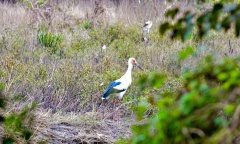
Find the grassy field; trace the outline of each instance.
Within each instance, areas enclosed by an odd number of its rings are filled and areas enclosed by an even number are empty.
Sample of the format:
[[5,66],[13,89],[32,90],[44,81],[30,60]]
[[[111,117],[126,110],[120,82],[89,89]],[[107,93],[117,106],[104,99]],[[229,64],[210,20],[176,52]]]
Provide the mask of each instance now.
[[[168,3],[153,1],[142,3],[131,3],[126,0],[121,2],[118,6],[111,2],[107,1],[99,1],[99,5],[91,1],[78,1],[66,2],[62,1],[40,4],[34,3],[0,4],[0,81],[5,83],[4,94],[11,99],[8,113],[18,111],[24,106],[36,102],[38,106],[35,112],[37,123],[33,126],[35,133],[33,139],[37,141],[44,140],[54,143],[65,142],[70,141],[61,141],[61,139],[73,139],[73,137],[61,135],[61,131],[68,132],[74,128],[79,129],[78,134],[74,137],[76,141],[81,138],[90,143],[96,139],[104,135],[116,132],[117,135],[105,136],[103,141],[111,143],[122,137],[126,137],[130,136],[130,126],[134,121],[134,110],[138,102],[145,98],[145,93],[151,93],[158,96],[165,91],[175,91],[181,86],[182,82],[181,78],[173,77],[187,69],[191,69],[195,68],[200,60],[207,55],[214,55],[217,62],[223,58],[240,55],[239,47],[240,41],[234,37],[234,33],[231,31],[227,33],[219,32],[211,32],[201,40],[197,38],[194,33],[190,40],[184,43],[180,40],[172,40],[167,36],[160,36],[158,30],[159,24],[165,20],[164,16],[164,12],[171,7],[177,6],[181,7],[185,10],[190,9],[197,12],[207,9],[212,4],[204,5],[195,5],[191,3],[180,2]],[[105,108],[101,108],[101,101],[100,97],[109,83],[123,75],[127,68],[127,59],[133,56],[144,69],[144,72],[134,68],[132,76],[133,82],[130,88],[124,96],[123,103],[121,107],[122,115],[122,120],[120,124],[114,121],[107,119],[111,112],[109,103]],[[168,78],[167,84],[161,89],[154,89],[146,91],[140,91],[137,87],[138,78],[152,72],[165,73]],[[153,21],[153,25],[150,31],[149,37],[149,41],[146,45],[142,40],[142,27],[144,22],[149,20]],[[181,63],[178,62],[177,55],[178,51],[188,48],[189,47],[195,47],[196,49],[193,55],[189,57]],[[45,131],[47,128],[52,132],[51,136],[60,141],[54,141]],[[61,129],[61,124],[65,124],[65,127]],[[84,128],[84,133],[79,134]],[[106,49],[101,48],[105,45]]]

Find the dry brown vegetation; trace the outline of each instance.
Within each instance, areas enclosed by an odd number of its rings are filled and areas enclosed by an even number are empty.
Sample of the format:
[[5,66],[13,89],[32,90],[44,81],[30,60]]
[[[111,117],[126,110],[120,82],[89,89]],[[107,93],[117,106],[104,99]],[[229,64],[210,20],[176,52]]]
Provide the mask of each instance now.
[[[164,12],[171,7],[178,6],[184,9],[191,9],[195,11],[200,11],[207,8],[207,6],[195,5],[191,3],[183,2],[166,3],[162,1],[155,0],[143,3],[139,3],[134,1],[122,0],[117,5],[113,2],[105,0],[97,1],[92,0],[88,1],[83,0],[75,1],[62,1],[58,0],[45,3],[40,6],[36,4],[36,1],[32,1],[31,5],[24,3],[8,4],[10,3],[0,3],[0,80],[5,83],[5,93],[11,100],[11,108],[10,112],[20,108],[22,105],[26,105],[35,102],[39,103],[36,112],[36,125],[33,126],[34,135],[31,137],[33,142],[45,141],[51,143],[91,143],[95,142],[112,143],[123,136],[125,138],[130,136],[130,127],[134,120],[134,111],[136,104],[139,100],[144,99],[144,92],[138,91],[136,87],[137,79],[143,75],[153,71],[159,71],[167,73],[169,80],[168,84],[164,88],[170,91],[174,91],[181,86],[181,79],[174,79],[171,75],[196,67],[196,63],[202,59],[206,54],[216,55],[216,59],[218,60],[227,56],[236,56],[240,54],[239,46],[240,41],[235,38],[233,33],[229,32],[225,34],[212,32],[202,40],[197,39],[194,35],[188,42],[184,43],[178,40],[171,41],[168,36],[160,36],[158,33],[158,24],[164,21]],[[108,119],[111,115],[111,103],[101,104],[100,96],[103,92],[110,81],[120,77],[126,71],[126,62],[129,57],[135,57],[145,70],[142,72],[134,68],[133,78],[134,82],[124,97],[124,102],[120,109],[122,112],[122,120],[118,122]],[[57,45],[52,47],[45,46],[37,39],[39,30],[41,26],[47,27],[49,32],[55,36],[60,34],[61,40],[57,41]],[[193,55],[183,62],[179,64],[175,57],[178,51],[187,47],[196,47],[197,49]],[[153,26],[150,32],[149,42],[146,46],[142,40],[142,26],[146,20],[153,20]],[[159,90],[152,90],[153,95],[159,93]],[[106,50],[102,49],[102,45],[106,45]]]

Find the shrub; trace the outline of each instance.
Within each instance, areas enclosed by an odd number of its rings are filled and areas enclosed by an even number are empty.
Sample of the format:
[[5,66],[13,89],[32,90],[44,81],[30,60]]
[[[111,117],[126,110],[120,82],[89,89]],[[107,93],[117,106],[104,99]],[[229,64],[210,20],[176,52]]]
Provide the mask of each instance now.
[[[3,94],[4,86],[4,84],[0,83],[0,106],[1,110],[0,117],[0,124],[3,128],[3,132],[1,136],[1,142],[4,144],[10,144],[16,142],[25,142],[29,140],[31,138],[32,134],[31,130],[30,129],[30,125],[32,124],[33,120],[33,116],[31,112],[37,106],[34,104],[30,105],[32,106],[27,106],[22,109],[18,112],[17,113],[13,112],[12,107],[10,111],[9,103],[7,103],[8,98]],[[6,112],[8,113],[10,114],[6,114]]]
[[47,28],[43,26],[39,26],[41,27],[38,30],[37,39],[38,41],[42,46],[50,48],[51,53],[56,53],[59,48],[59,46],[62,42],[63,41],[63,37],[59,34],[54,34]]
[[87,21],[83,23],[82,26],[84,29],[89,29],[90,27],[90,22]]
[[[207,143],[211,144],[220,143],[228,144],[238,142],[239,138],[240,118],[240,76],[239,67],[240,57],[234,58],[228,58],[221,60],[208,56],[203,62],[198,64],[194,71],[187,70],[181,74],[184,82],[183,87],[179,89],[177,93],[172,92],[167,93],[156,100],[150,94],[148,97],[148,101],[141,102],[137,111],[137,115],[140,120],[145,119],[144,114],[147,110],[150,104],[154,106],[158,111],[154,113],[153,117],[144,124],[133,126],[133,134],[132,143],[160,143],[169,144],[176,143],[183,144],[187,143],[196,144]],[[192,37],[192,32],[194,27],[197,27],[198,33],[198,38],[201,38],[207,34],[211,29],[218,31],[222,29],[228,31],[234,23],[235,27],[235,34],[237,38],[240,34],[240,24],[236,17],[239,17],[240,4],[235,5],[225,6],[221,3],[216,3],[213,8],[201,14],[194,23],[192,20],[197,15],[189,11],[185,12],[184,16],[181,18],[173,25],[168,22],[166,22],[161,25],[159,30],[160,34],[164,34],[167,30],[171,30],[171,38],[180,38],[185,41]],[[149,75],[150,78],[140,80],[140,86],[143,87],[147,83],[154,87],[160,87],[165,81],[164,76],[160,77],[157,75]],[[185,59],[195,51],[191,47],[178,53],[178,58],[180,62]],[[179,11],[178,7],[166,12],[165,16],[174,19]],[[169,102],[169,97],[173,100],[170,104]]]
[[[169,105],[165,105],[165,100],[166,99],[175,95],[174,93],[170,93],[165,97],[160,100],[156,101],[150,98],[148,100],[151,104],[158,108],[159,110],[151,120],[143,125],[133,126],[133,136],[132,143],[163,143],[165,144],[176,143],[231,143],[239,134],[240,125],[239,124],[239,109],[240,99],[239,95],[240,81],[240,73],[238,67],[238,63],[240,62],[240,58],[230,59],[226,59],[217,63],[215,63],[212,57],[207,57],[201,67],[193,71],[187,71],[182,74],[184,81],[184,85],[178,92],[173,103]],[[139,106],[138,115],[143,120],[143,114],[149,105],[143,103]],[[163,83],[164,79],[157,77],[151,83],[152,86],[157,86]]]

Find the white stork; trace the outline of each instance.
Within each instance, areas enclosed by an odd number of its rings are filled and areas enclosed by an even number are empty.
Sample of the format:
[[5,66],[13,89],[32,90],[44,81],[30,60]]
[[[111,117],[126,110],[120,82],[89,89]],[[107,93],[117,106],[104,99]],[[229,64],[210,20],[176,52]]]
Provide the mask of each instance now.
[[152,21],[148,21],[144,23],[146,24],[143,25],[143,31],[148,33],[149,34],[150,29],[152,26]]
[[147,44],[149,40],[147,39],[149,39],[149,35],[150,29],[152,26],[152,21],[149,21],[145,22],[145,23],[142,28],[143,32],[142,34],[143,38],[143,40],[145,43],[146,44]]
[[133,66],[137,66],[139,69],[143,70],[138,64],[136,60],[134,59],[136,58],[129,58],[128,63],[128,68],[126,72],[121,78],[114,81],[110,83],[110,84],[105,91],[102,96],[102,99],[108,99],[111,95],[115,94],[115,96],[117,96],[119,100],[119,107],[124,94],[126,93],[126,91],[131,84],[132,80],[131,74],[132,72]]

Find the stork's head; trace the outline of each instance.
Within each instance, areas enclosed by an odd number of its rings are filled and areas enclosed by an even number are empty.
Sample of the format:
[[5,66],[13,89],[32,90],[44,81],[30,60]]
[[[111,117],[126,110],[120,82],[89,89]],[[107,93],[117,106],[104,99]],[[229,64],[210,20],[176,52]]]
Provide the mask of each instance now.
[[129,58],[128,63],[130,65],[137,66],[139,69],[143,70],[143,69],[137,62],[135,58]]

